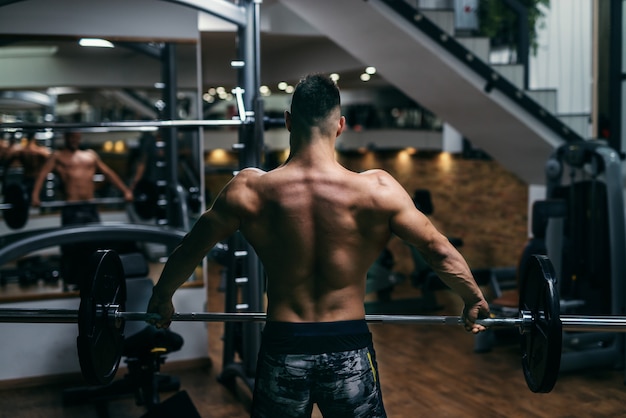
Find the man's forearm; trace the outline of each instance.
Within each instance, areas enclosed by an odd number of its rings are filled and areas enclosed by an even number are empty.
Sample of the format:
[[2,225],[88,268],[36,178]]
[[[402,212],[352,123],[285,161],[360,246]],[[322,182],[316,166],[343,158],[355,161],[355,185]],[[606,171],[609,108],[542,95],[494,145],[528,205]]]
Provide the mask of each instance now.
[[125,193],[129,192],[130,190],[124,183],[119,176],[118,177],[115,173],[111,173],[109,176],[109,181],[122,192]]
[[204,255],[189,250],[180,244],[172,253],[169,257],[166,263],[159,279],[154,289],[154,293],[163,299],[167,298],[171,298],[174,293],[192,274],[202,259]]
[[31,199],[36,200],[38,200],[44,180],[47,175],[47,173],[43,173],[43,172],[39,174],[39,175],[36,179],[33,185],[33,188],[31,194]]
[[483,294],[474,279],[470,269],[467,263],[463,257],[451,244],[447,243],[434,251],[434,252],[427,256],[427,260],[432,268],[442,280],[448,286],[464,300],[464,302],[470,304],[478,302],[483,299]]

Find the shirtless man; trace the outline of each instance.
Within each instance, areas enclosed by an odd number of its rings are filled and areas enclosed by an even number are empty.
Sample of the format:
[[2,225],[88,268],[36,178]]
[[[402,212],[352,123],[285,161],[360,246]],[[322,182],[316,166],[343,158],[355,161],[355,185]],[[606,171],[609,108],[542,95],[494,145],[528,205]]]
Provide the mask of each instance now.
[[[75,203],[82,202],[89,204],[89,200],[93,199],[95,194],[95,185],[92,177],[98,172],[102,173],[115,187],[122,191],[126,201],[132,201],[133,197],[132,191],[126,186],[118,175],[100,159],[97,153],[92,150],[80,150],[81,133],[68,131],[65,135],[65,148],[54,152],[40,171],[33,188],[32,197],[32,206],[39,206],[41,188],[48,173],[55,171],[59,176],[62,182],[66,201]],[[70,205],[66,207],[74,207],[77,205]]]
[[39,172],[51,154],[47,148],[37,144],[35,136],[35,132],[28,132],[26,136],[27,141],[24,147],[21,147],[12,152],[7,161],[7,166],[11,166],[14,162],[23,168],[23,181],[30,196],[34,184]]
[[414,245],[424,256],[445,283],[462,298],[465,304],[462,315],[467,330],[476,333],[485,329],[475,319],[489,316],[488,306],[463,257],[416,207],[404,188],[389,174],[381,170],[372,170],[359,174],[347,170],[335,160],[335,140],[345,128],[345,118],[341,116],[339,89],[329,77],[311,74],[299,82],[293,94],[291,111],[285,112],[286,126],[290,133],[290,156],[282,166],[268,172],[253,168],[242,170],[222,190],[211,208],[205,212],[168,259],[148,306],[148,312],[159,314],[163,319],[154,322],[159,327],[168,327],[173,311],[172,297],[176,289],[186,281],[200,261],[217,242],[240,230],[258,254],[267,275],[267,319],[260,348],[251,417],[310,417],[314,402],[325,417],[385,417],[372,340],[365,320],[364,302],[366,273],[393,234]]
[[[101,221],[96,205],[89,202],[95,197],[95,185],[93,179],[94,175],[99,172],[116,187],[122,191],[126,201],[132,201],[133,197],[132,191],[126,186],[118,175],[100,159],[97,153],[92,150],[80,150],[81,133],[68,131],[65,134],[65,147],[53,153],[41,169],[34,183],[31,198],[31,204],[35,207],[40,205],[40,194],[42,186],[48,174],[53,171],[57,173],[62,183],[66,202],[69,204],[61,209],[61,222],[63,226]],[[97,248],[88,244],[79,243],[62,246],[62,271],[64,282],[67,288],[80,287],[80,281],[86,276],[87,262],[90,256]]]

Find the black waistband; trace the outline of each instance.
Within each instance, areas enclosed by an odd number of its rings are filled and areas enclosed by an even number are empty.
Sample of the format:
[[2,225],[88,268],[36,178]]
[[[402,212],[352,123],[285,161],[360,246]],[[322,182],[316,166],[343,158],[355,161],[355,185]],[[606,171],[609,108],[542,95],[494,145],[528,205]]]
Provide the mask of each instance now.
[[269,353],[282,354],[318,354],[332,352],[339,352],[360,349],[371,345],[371,334],[365,320],[301,323],[267,321],[263,331],[262,342],[262,349]]

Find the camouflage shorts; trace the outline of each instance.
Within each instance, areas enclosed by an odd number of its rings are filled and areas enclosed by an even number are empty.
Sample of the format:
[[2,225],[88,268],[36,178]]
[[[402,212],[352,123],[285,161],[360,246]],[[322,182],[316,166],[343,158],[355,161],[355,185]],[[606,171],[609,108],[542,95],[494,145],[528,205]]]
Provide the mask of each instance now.
[[377,418],[386,417],[380,389],[375,353],[370,343],[368,347],[346,351],[315,354],[291,354],[262,352],[259,357],[251,417],[256,418],[291,418],[310,417],[315,403],[325,418]]

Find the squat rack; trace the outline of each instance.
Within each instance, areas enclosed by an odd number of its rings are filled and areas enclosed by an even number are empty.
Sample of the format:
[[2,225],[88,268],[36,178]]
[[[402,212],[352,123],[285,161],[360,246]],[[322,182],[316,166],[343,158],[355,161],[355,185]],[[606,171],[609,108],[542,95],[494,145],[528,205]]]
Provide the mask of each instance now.
[[[239,127],[239,142],[236,147],[239,155],[239,169],[246,167],[260,167],[264,145],[263,133],[264,129],[263,101],[259,94],[260,82],[260,5],[263,0],[240,0],[237,4],[224,0],[161,0],[205,12],[237,26],[237,58],[244,65],[237,67],[239,88],[241,92],[243,108],[247,109],[243,115]],[[263,287],[261,283],[263,276],[262,268],[259,260],[249,244],[239,238],[229,247],[234,260],[236,250],[237,263],[242,267],[237,273],[246,275],[246,281],[242,282],[240,277],[235,277],[235,269],[230,268],[225,290],[227,301],[233,301],[225,307],[226,312],[257,312],[263,309]],[[234,382],[234,377],[241,376],[247,382],[253,384],[256,367],[256,354],[260,345],[261,324],[245,324],[242,337],[243,346],[239,351],[235,345],[227,343],[236,339],[237,330],[233,328],[234,324],[226,324],[223,362],[222,383],[229,385]],[[175,45],[165,44],[158,53],[161,60],[162,77],[165,84],[163,98],[166,105],[161,116],[170,121],[176,120],[176,99],[177,93],[175,51]],[[170,184],[177,184],[176,160],[178,153],[176,139],[178,126],[173,125],[162,128],[168,168],[165,181]],[[174,227],[181,226],[171,208],[167,208],[167,225]],[[25,1],[26,0],[0,0],[0,7]],[[238,350],[243,362],[235,361]]]

